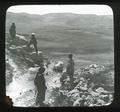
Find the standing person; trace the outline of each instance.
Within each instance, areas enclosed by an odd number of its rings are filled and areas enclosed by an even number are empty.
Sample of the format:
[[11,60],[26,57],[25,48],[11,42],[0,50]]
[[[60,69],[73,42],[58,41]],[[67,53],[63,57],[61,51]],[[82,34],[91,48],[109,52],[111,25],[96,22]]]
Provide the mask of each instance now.
[[74,68],[74,63],[73,56],[74,55],[70,54],[68,56],[69,59],[67,64],[66,73],[69,75],[70,79],[70,83],[72,89],[73,87],[73,82]]
[[35,35],[35,33],[32,33],[30,41],[28,44],[28,46],[29,48],[32,43],[37,54],[38,54],[37,41]]
[[16,28],[15,23],[12,23],[12,24],[9,30],[10,36],[11,39],[14,40],[16,36]]
[[41,66],[39,69],[34,81],[34,83],[37,89],[37,94],[36,101],[36,105],[40,104],[38,105],[40,106],[45,106],[43,102],[45,99],[45,92],[47,88],[45,82],[44,74],[45,70],[45,68]]

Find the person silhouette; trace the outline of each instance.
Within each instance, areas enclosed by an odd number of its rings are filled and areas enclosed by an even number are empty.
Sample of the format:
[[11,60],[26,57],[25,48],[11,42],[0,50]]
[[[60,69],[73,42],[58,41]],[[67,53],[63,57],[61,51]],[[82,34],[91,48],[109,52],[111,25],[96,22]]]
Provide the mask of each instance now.
[[32,33],[31,38],[28,44],[28,46],[29,48],[32,43],[37,54],[38,54],[37,41],[35,35],[35,33]]
[[74,64],[73,55],[71,54],[69,54],[68,57],[69,58],[66,69],[66,73],[68,74],[70,78],[70,83],[72,89],[73,86],[73,82],[74,68]]
[[34,83],[36,87],[37,91],[36,104],[37,106],[39,103],[39,106],[43,106],[46,105],[42,102],[45,100],[45,95],[46,89],[47,89],[45,80],[44,76],[45,68],[41,66],[38,71],[35,78]]
[[16,28],[15,23],[11,23],[13,24],[11,25],[9,31],[10,37],[13,41],[15,39],[16,35]]

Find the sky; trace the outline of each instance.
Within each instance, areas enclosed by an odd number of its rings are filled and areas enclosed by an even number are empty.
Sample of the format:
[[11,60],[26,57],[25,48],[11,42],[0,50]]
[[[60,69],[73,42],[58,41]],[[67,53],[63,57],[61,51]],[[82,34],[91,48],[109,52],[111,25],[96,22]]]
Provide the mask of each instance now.
[[18,13],[23,13],[21,12],[32,14],[39,14],[41,15],[51,13],[69,13],[84,14],[89,14],[104,15],[113,15],[113,13],[111,7],[110,7],[107,5],[15,5],[17,6],[13,6],[9,7],[7,11],[9,12]]

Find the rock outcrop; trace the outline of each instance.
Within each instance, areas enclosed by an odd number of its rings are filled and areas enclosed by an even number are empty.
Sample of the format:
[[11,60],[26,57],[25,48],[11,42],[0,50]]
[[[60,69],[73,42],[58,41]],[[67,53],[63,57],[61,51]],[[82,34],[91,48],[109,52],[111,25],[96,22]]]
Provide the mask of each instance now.
[[[70,88],[70,80],[68,75],[63,71],[64,67],[63,62],[58,61],[57,63],[51,61],[50,63],[46,64],[46,71],[47,75],[45,76],[47,82],[51,88],[51,91],[49,87],[48,86],[48,90],[50,95],[50,99],[47,99],[47,101],[48,105],[52,107],[57,106],[61,107],[64,106],[99,106],[108,105],[112,102],[113,98],[114,88],[114,66],[112,65],[107,65],[91,64],[83,68],[79,68],[80,70],[74,74],[74,80],[73,89]],[[12,81],[12,79],[15,74],[14,75],[15,70],[21,69],[25,69],[27,66],[27,70],[31,71],[31,72],[33,76],[31,80],[33,81],[34,74],[35,74],[33,69],[30,67],[34,67],[37,71],[38,68],[46,59],[43,55],[42,51],[39,51],[38,54],[34,53],[32,48],[28,48],[27,45],[27,39],[23,36],[17,35],[15,40],[11,42],[8,38],[6,44],[6,84],[9,85]],[[12,64],[10,61],[12,58]],[[28,95],[31,92],[27,92]],[[33,101],[36,99],[30,99]],[[23,75],[25,74],[22,71]]]

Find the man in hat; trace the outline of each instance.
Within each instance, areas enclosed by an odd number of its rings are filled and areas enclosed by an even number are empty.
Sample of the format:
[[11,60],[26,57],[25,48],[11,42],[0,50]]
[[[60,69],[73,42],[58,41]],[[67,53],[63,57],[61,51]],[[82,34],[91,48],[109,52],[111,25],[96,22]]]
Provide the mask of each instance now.
[[34,81],[34,83],[37,89],[37,94],[36,101],[36,105],[40,104],[38,105],[40,106],[44,106],[46,105],[42,102],[45,100],[45,92],[47,88],[45,82],[44,74],[45,70],[45,68],[41,66],[38,71]]
[[70,78],[70,83],[72,89],[73,84],[73,80],[74,70],[74,64],[73,55],[71,54],[69,54],[68,57],[69,58],[68,63],[66,69],[66,73],[68,74]]
[[32,33],[30,41],[28,44],[28,46],[29,48],[32,43],[37,54],[38,54],[37,41],[35,37],[35,33]]

